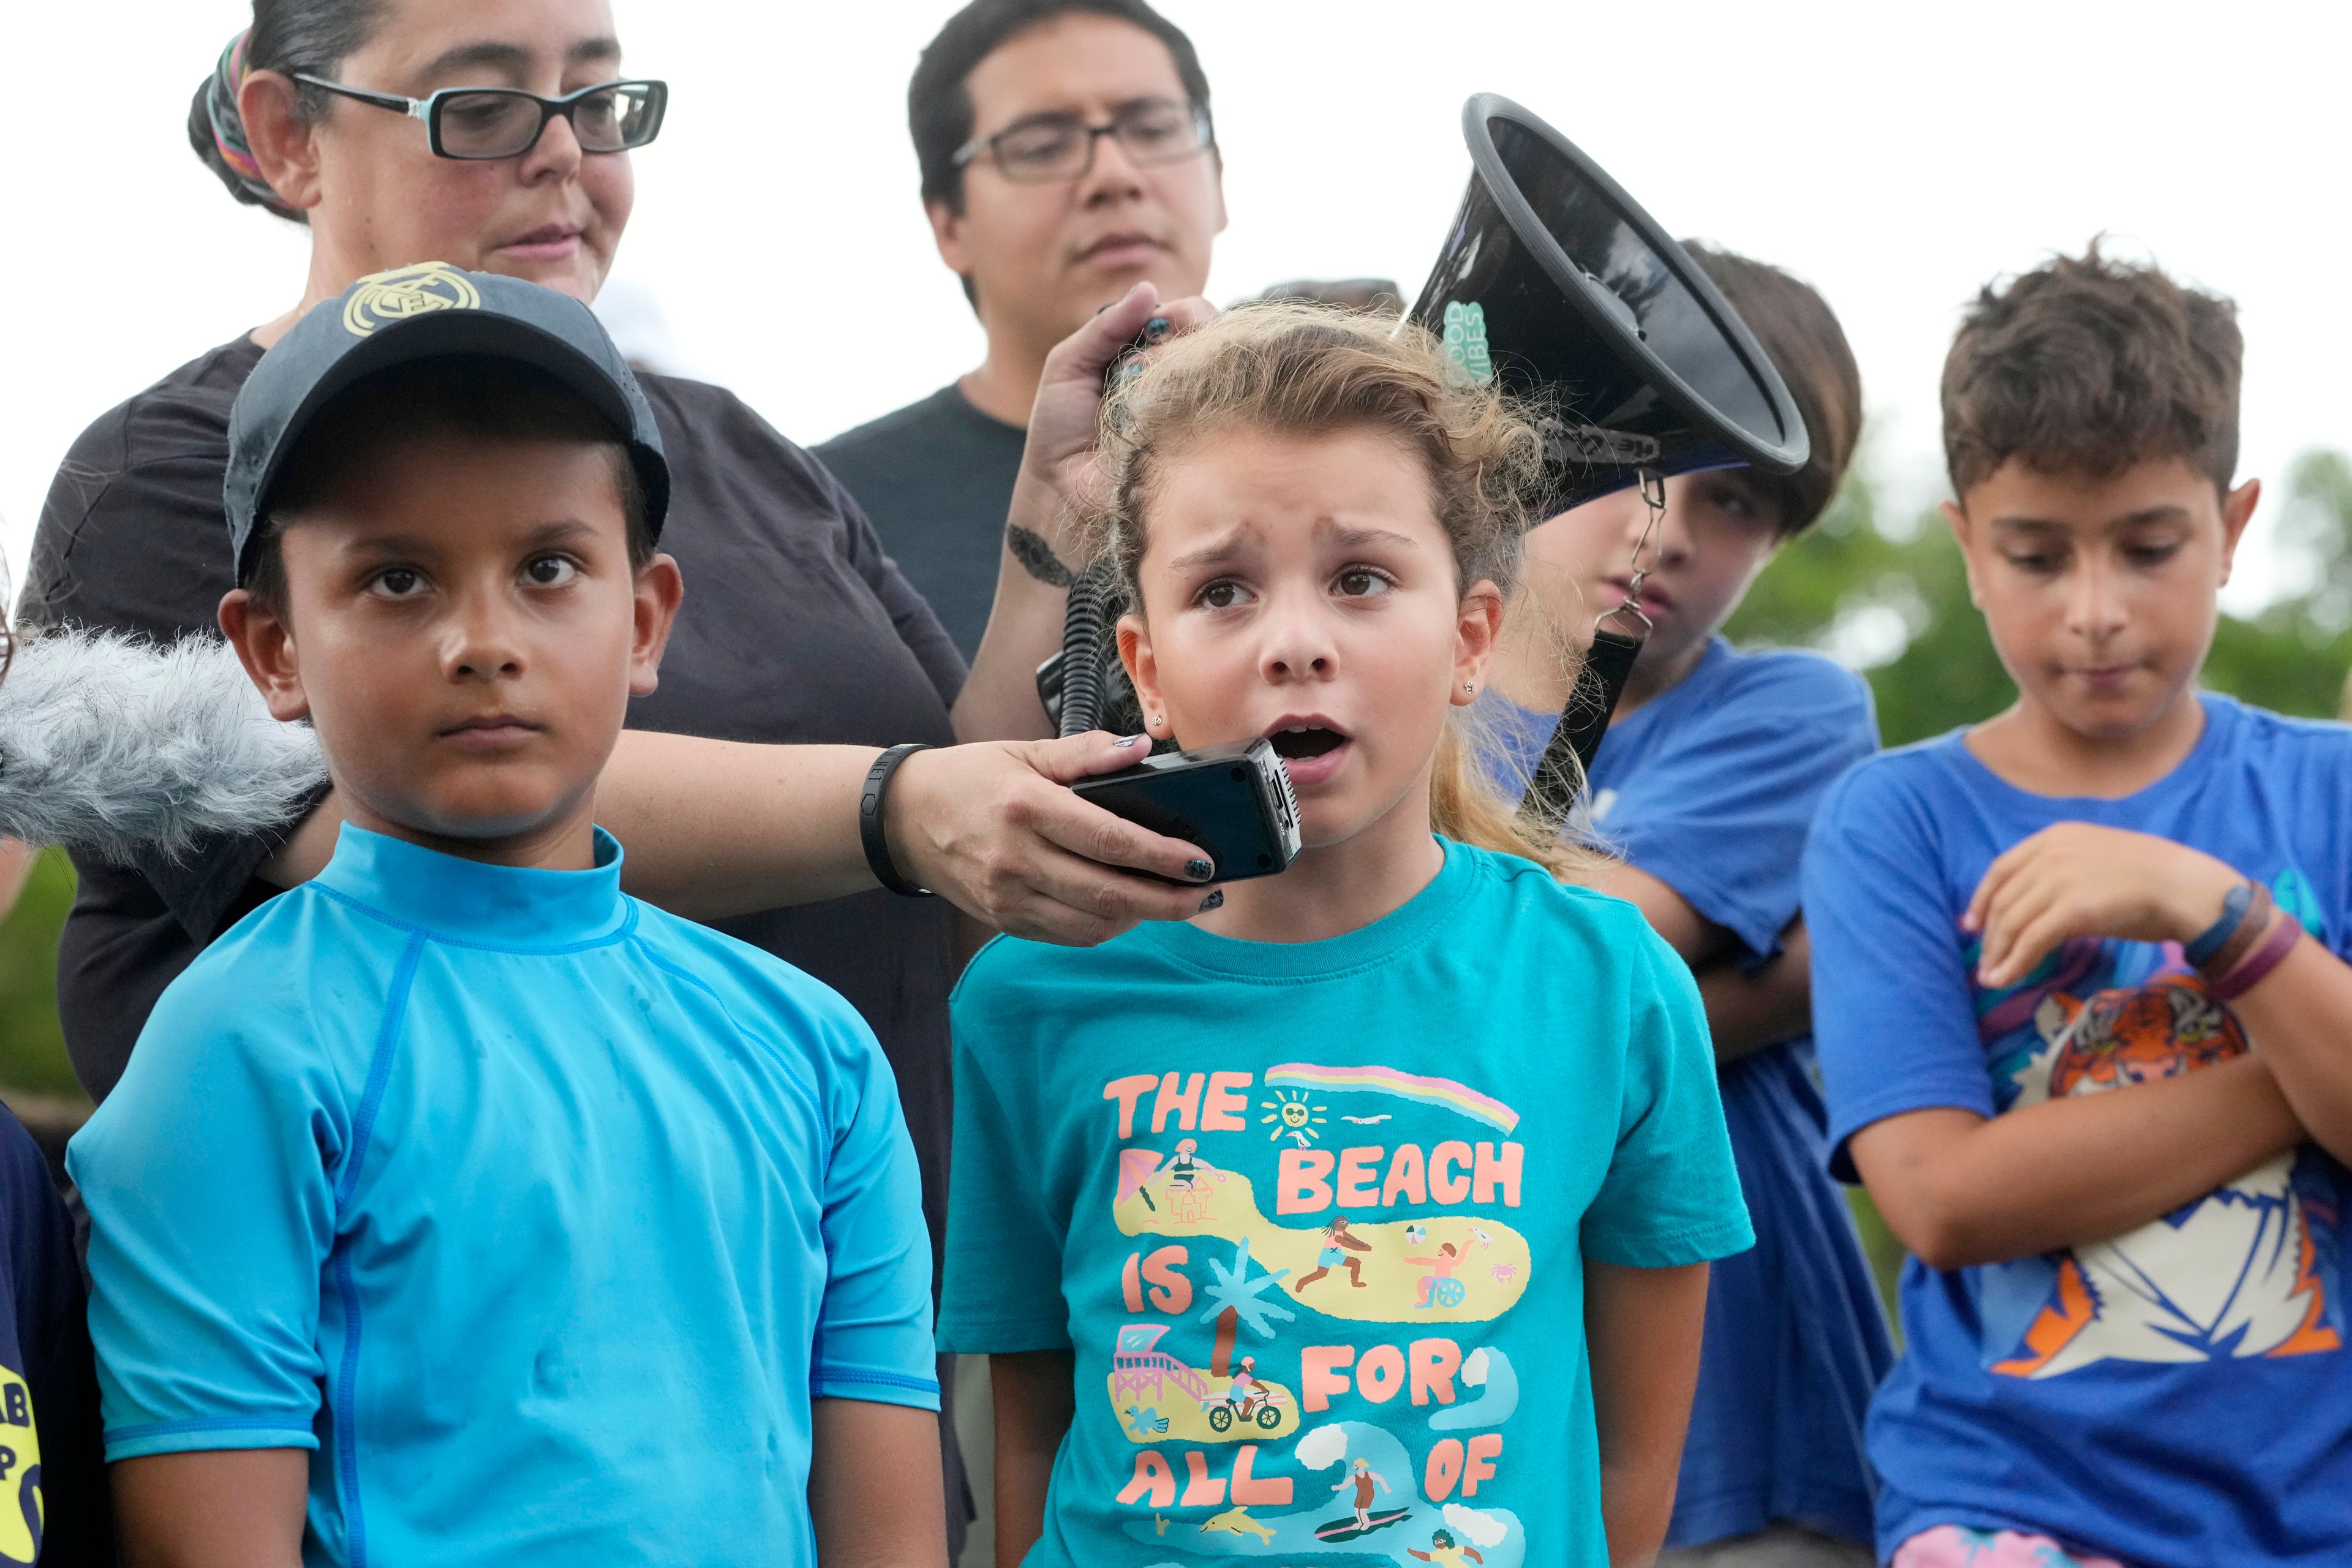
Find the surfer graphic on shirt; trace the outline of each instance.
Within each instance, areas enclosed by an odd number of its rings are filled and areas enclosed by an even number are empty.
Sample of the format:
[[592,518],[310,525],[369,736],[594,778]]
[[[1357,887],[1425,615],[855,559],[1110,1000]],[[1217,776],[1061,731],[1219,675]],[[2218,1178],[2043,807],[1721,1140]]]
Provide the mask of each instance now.
[[1381,1490],[1391,1489],[1385,1479],[1371,1469],[1369,1460],[1360,1456],[1355,1461],[1352,1470],[1330,1489],[1337,1493],[1352,1485],[1355,1490],[1354,1508],[1357,1528],[1368,1532],[1371,1527],[1370,1510],[1375,1496],[1375,1488]]

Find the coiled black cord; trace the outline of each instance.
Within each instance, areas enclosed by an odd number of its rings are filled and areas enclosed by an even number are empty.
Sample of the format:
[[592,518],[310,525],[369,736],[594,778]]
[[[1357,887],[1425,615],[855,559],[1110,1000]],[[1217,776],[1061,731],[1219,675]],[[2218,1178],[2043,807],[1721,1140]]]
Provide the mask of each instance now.
[[1120,597],[1114,566],[1108,561],[1097,561],[1082,572],[1069,590],[1063,637],[1060,673],[1061,693],[1058,733],[1065,737],[1085,733],[1101,726],[1106,702],[1104,640]]

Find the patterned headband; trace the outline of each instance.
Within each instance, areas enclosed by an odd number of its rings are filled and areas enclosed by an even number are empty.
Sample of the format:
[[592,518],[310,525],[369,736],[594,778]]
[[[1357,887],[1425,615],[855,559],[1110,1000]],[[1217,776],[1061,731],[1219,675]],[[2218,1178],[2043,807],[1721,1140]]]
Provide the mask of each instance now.
[[268,184],[247,145],[238,108],[238,95],[248,70],[246,54],[249,29],[239,33],[222,51],[207,89],[206,110],[216,151],[249,195],[269,210],[289,217],[299,216]]

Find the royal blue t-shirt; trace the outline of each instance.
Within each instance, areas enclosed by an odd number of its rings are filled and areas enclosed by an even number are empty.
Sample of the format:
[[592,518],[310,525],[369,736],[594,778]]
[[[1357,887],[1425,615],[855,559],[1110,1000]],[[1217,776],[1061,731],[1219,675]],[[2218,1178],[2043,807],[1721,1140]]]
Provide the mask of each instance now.
[[304,1560],[310,1564],[814,1563],[807,1500],[813,1397],[936,1407],[927,1252],[915,1164],[887,1068],[868,1029],[842,998],[769,955],[622,895],[620,847],[600,831],[596,868],[569,873],[485,866],[348,826],[321,876],[268,902],[200,955],[163,995],[120,1085],[69,1148],[91,1218],[92,1330],[100,1362],[109,1458],[226,1448],[314,1448]]
[[1559,884],[1534,863],[1448,842],[1442,871],[1399,910],[1345,936],[1297,944],[1236,942],[1186,924],[1147,924],[1089,952],[999,939],[974,959],[953,1000],[958,1117],[940,1342],[950,1352],[1074,1351],[1076,1417],[1056,1458],[1035,1565],[1171,1563],[1232,1555],[1461,1564],[1474,1550],[1489,1568],[1606,1563],[1591,1388],[1583,1332],[1584,1260],[1662,1268],[1719,1258],[1749,1244],[1696,989],[1685,967],[1628,903]]
[[[1757,1244],[1712,1270],[1702,1363],[1667,1545],[1690,1547],[1790,1521],[1851,1541],[1871,1539],[1873,1494],[1863,1437],[1869,1399],[1894,1360],[1885,1316],[1845,1202],[1824,1171],[1826,1122],[1808,1036],[1752,1052],[1720,1069],[1722,1102]],[[1740,652],[1717,637],[1684,680],[1612,725],[1591,777],[1592,833],[1632,865],[1674,888],[1702,918],[1729,930],[1748,963],[1769,957],[1801,907],[1800,873],[1806,834],[1820,801],[1839,774],[1877,748],[1868,685],[1830,658],[1794,650]],[[1496,773],[1514,789],[1522,789],[1559,719],[1492,700],[1484,707],[1499,746]]]
[[[2142,1568],[2352,1563],[2352,1356],[2345,1351],[2345,1169],[2313,1144],[2264,1162],[2203,1198],[2121,1237],[2000,1264],[1943,1271],[1906,1263],[1901,1296],[1907,1347],[1871,1412],[1870,1451],[1881,1479],[1880,1551],[1937,1524],[2036,1531]],[[1826,801],[1807,855],[1804,900],[1813,944],[1815,1015],[1839,1173],[1853,1180],[1845,1140],[1884,1118],[1945,1106],[1990,1117],[2056,1096],[2095,1093],[2195,1070],[2248,1048],[2236,1020],[2186,965],[2178,945],[2087,938],[2064,944],[2019,985],[1988,992],[1973,981],[1979,943],[1958,921],[1995,857],[2047,826],[2073,820],[2152,834],[2198,848],[2259,879],[2334,953],[2352,952],[2352,730],[2290,720],[2207,694],[2201,738],[2167,777],[2124,799],[2044,797],[2011,786],[1971,755],[1958,732],[1861,764]]]

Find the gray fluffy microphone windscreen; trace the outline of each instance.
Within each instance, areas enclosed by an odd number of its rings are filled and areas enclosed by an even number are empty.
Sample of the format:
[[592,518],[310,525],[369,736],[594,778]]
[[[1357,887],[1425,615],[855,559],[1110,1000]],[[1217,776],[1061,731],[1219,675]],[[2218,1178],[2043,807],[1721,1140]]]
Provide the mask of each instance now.
[[125,865],[156,857],[183,861],[208,837],[275,828],[299,817],[327,781],[325,764],[315,735],[307,724],[275,721],[230,647],[217,637],[190,637],[168,647],[114,634],[57,630],[25,640],[0,687],[0,834],[37,845],[61,845]]

